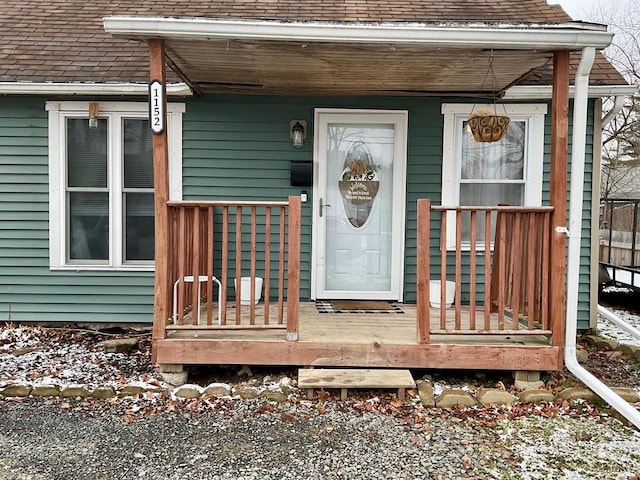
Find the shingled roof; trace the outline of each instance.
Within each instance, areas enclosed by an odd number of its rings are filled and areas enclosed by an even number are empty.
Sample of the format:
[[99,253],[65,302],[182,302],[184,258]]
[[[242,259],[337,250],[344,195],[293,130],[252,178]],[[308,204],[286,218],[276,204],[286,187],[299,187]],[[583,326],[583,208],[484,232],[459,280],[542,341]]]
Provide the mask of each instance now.
[[[0,82],[111,83],[145,83],[148,79],[148,50],[143,43],[113,37],[104,31],[103,18],[114,15],[269,20],[285,22],[331,22],[344,23],[417,22],[429,24],[465,24],[481,22],[487,24],[559,24],[572,20],[558,5],[549,5],[543,0],[505,0],[498,2],[483,0],[405,0],[399,1],[387,0],[164,0],[111,1],[107,0],[3,0],[0,12]],[[593,83],[622,86],[625,82],[615,69],[601,57],[592,75]],[[536,75],[531,75],[527,83],[532,84],[548,83],[548,72],[543,71]]]

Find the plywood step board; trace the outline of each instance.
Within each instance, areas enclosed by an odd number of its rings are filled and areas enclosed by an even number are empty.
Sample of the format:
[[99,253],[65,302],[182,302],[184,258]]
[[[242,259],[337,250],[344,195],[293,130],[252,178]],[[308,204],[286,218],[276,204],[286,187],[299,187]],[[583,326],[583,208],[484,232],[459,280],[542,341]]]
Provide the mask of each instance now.
[[313,398],[313,389],[341,389],[341,399],[345,401],[348,388],[369,389],[398,389],[398,399],[404,400],[405,388],[415,388],[415,383],[411,374],[408,370],[398,369],[349,369],[327,368],[320,368],[316,369],[299,369],[298,378],[298,388],[308,388],[308,397]]

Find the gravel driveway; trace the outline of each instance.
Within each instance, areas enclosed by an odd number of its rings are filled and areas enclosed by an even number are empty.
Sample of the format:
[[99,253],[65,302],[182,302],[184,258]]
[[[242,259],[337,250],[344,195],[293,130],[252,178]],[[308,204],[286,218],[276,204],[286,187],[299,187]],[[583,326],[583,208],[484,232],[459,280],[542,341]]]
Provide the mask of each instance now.
[[379,412],[356,411],[346,403],[327,402],[326,409],[315,404],[275,405],[257,400],[248,401],[212,400],[208,405],[201,402],[183,403],[181,409],[171,402],[154,406],[153,413],[138,415],[145,407],[127,400],[63,402],[55,399],[0,400],[0,478],[9,480],[144,479],[380,479],[555,478],[580,479],[584,478],[633,479],[640,467],[640,436],[606,416],[546,419],[541,417],[499,422],[491,429],[480,419],[433,411],[416,420],[411,412],[404,418]]

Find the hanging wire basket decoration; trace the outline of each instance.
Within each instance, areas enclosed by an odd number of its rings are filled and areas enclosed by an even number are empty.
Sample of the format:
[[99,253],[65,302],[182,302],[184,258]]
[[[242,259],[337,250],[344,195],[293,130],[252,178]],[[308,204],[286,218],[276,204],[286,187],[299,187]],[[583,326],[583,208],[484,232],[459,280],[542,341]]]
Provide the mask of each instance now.
[[482,90],[489,78],[492,83],[493,109],[489,108],[480,108],[474,112],[475,106],[473,107],[467,124],[476,142],[481,142],[485,143],[496,142],[502,139],[506,133],[510,123],[510,119],[506,111],[504,104],[502,104],[503,113],[499,113],[496,100],[498,85],[493,66],[494,56],[492,50],[489,59],[489,68],[482,84]]

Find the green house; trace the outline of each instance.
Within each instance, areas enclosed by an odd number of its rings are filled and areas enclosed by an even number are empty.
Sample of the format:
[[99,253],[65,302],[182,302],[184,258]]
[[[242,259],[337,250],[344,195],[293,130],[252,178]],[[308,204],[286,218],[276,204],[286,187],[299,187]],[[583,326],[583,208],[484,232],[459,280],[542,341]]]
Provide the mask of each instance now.
[[[0,321],[154,325],[154,359],[162,364],[219,363],[485,368],[545,370],[561,368],[566,315],[574,315],[582,330],[594,325],[597,271],[593,244],[598,190],[603,98],[624,96],[634,91],[599,52],[612,41],[605,26],[572,21],[561,9],[542,0],[498,2],[414,2],[342,1],[202,2],[142,0],[133,4],[62,2],[65,8],[25,10],[19,1],[6,1],[0,14],[0,95]],[[583,185],[568,188],[567,170],[579,180],[584,167]]]

